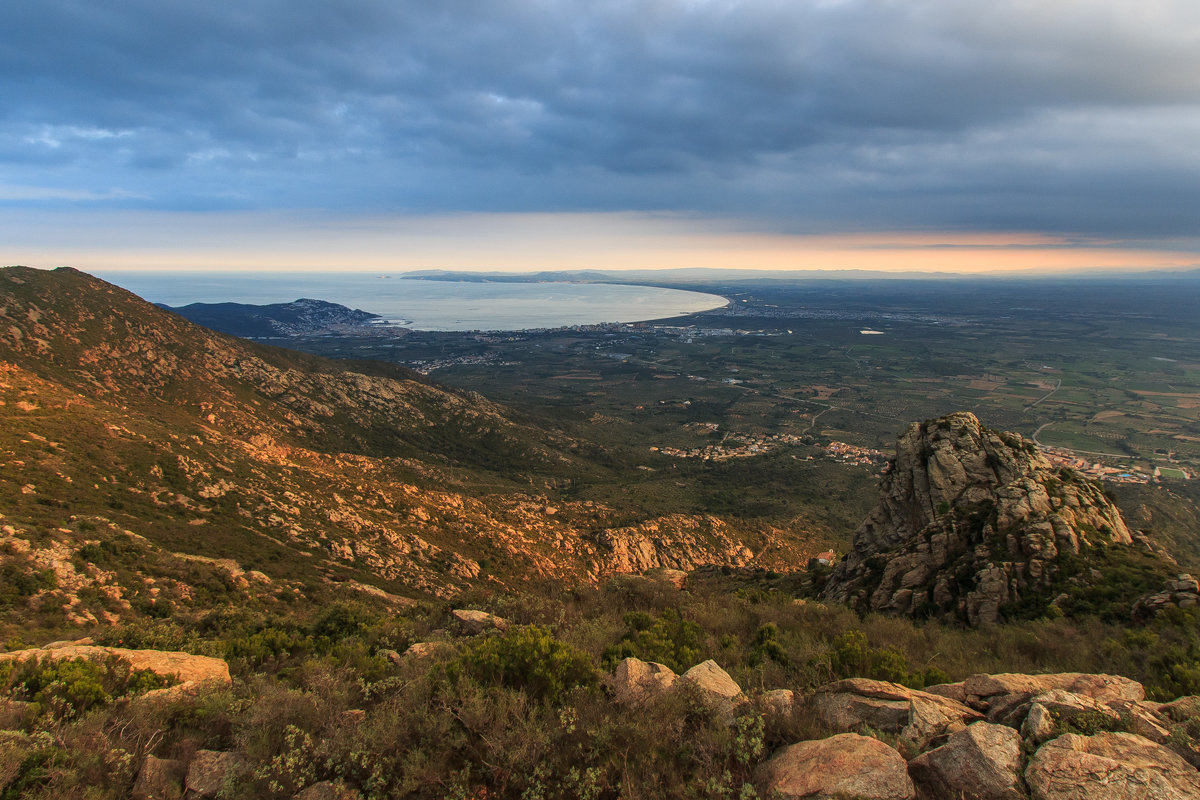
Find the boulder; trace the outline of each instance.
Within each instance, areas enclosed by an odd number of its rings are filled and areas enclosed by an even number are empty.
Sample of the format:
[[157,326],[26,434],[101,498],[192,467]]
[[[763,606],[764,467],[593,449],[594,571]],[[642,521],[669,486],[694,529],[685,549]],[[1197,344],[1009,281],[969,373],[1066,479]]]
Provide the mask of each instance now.
[[676,589],[681,590],[686,586],[688,579],[688,573],[684,571],[675,569],[665,568],[653,574],[668,583]]
[[500,617],[483,611],[463,609],[456,609],[451,612],[461,628],[467,633],[472,635],[481,633],[490,630],[507,630],[510,625],[508,621]]
[[832,800],[849,797],[859,800],[912,800],[915,791],[904,760],[897,751],[878,740],[852,733],[845,733],[821,740],[805,741],[783,748],[758,768],[755,778],[763,796],[812,800]]
[[231,752],[204,750],[197,750],[188,768],[186,779],[187,798],[215,798],[225,785],[244,769],[245,765],[241,756]]
[[788,689],[777,689],[765,692],[762,697],[763,710],[766,715],[781,719],[790,719],[793,715],[795,704],[795,695],[793,691]]
[[1026,779],[1034,800],[1200,800],[1200,773],[1182,758],[1166,748],[1134,734],[1122,733],[1101,733],[1094,736],[1063,735],[1041,746],[1033,756],[1026,770]]
[[677,676],[670,668],[655,662],[645,662],[635,658],[626,658],[617,665],[612,680],[612,685],[616,701],[621,704],[634,705],[643,703],[650,697],[666,691],[676,682]]
[[809,701],[824,726],[839,732],[871,730],[901,735],[923,749],[939,737],[961,729],[971,722],[982,719],[979,713],[950,698],[907,688],[898,684],[859,678],[839,681],[819,687]]
[[741,688],[716,662],[710,659],[694,666],[679,677],[679,681],[696,687],[704,703],[715,710],[726,713],[731,712],[744,698]]
[[1023,800],[1025,796],[1021,779],[1022,741],[1020,735],[1010,727],[985,722],[976,722],[950,736],[945,744],[927,752],[909,762],[908,769],[920,800],[942,800],[946,798],[957,800]]
[[361,794],[356,790],[346,786],[340,782],[322,781],[306,788],[294,796],[292,800],[361,800]]
[[145,759],[130,794],[131,800],[180,800],[183,796],[184,779],[186,771],[182,762],[174,759],[162,759],[149,755]]
[[[453,646],[448,642],[419,642],[411,645],[404,652],[403,657],[418,659],[428,658],[449,653],[453,651]],[[400,663],[400,656],[398,656],[394,663]]]

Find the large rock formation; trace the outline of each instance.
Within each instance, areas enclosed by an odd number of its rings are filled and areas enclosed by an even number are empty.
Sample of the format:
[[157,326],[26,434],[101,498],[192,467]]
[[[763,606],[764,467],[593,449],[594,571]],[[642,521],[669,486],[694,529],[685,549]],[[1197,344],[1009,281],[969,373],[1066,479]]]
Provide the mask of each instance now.
[[939,419],[911,425],[897,443],[896,456],[882,482],[882,500],[856,531],[852,552],[834,570],[824,590],[825,598],[847,603],[860,610],[956,618],[976,625],[999,621],[1002,607],[1051,589],[1063,558],[1109,544],[1131,545],[1134,540],[1118,510],[1096,485],[1068,469],[1056,468],[1019,434],[989,430],[971,413],[954,413]]

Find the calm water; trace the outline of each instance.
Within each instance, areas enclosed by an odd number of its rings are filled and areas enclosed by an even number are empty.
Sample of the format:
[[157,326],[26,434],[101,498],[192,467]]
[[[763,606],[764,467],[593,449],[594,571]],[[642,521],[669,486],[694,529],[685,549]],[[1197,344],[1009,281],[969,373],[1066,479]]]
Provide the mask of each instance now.
[[630,322],[673,317],[724,306],[728,300],[720,296],[696,292],[631,285],[555,283],[476,283],[417,280],[368,274],[259,274],[112,272],[97,275],[150,301],[179,307],[194,302],[231,302],[262,304],[292,301],[301,298],[320,299],[378,314],[391,323],[419,330],[442,331],[471,330],[515,330],[613,322]]

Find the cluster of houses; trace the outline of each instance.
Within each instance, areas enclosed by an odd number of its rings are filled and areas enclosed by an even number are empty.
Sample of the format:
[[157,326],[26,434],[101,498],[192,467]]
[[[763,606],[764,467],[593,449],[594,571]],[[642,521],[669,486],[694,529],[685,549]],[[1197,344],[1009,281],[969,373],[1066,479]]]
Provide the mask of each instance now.
[[1043,446],[1040,451],[1053,465],[1069,467],[1088,477],[1098,480],[1120,483],[1150,483],[1155,474],[1126,466],[1112,466],[1102,463],[1088,461],[1067,450]]

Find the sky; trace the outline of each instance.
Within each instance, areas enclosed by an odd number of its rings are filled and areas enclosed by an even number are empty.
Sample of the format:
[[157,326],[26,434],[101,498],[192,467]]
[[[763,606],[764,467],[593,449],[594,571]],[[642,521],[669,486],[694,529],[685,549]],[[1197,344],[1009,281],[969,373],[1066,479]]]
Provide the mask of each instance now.
[[1200,4],[1192,0],[471,0],[237,0],[3,0],[0,20],[0,262],[88,269],[461,269],[484,270],[716,268],[929,270],[957,272],[1200,268]]

